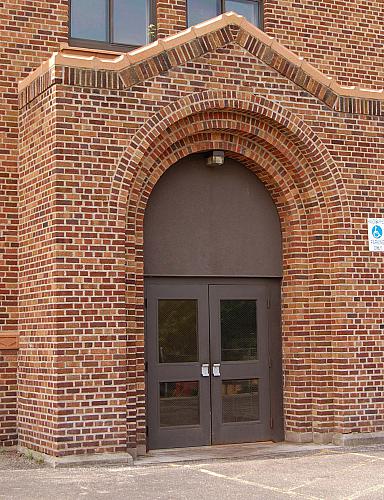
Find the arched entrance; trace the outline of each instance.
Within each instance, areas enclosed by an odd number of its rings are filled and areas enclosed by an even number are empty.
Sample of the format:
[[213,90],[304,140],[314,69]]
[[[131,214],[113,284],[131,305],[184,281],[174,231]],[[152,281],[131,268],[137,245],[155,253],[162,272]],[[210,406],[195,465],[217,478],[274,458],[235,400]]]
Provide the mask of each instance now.
[[205,154],[197,154],[185,158],[169,169],[160,179],[152,192],[146,209],[144,229],[144,248],[146,303],[147,421],[149,449],[283,439],[280,306],[280,282],[282,274],[281,230],[276,208],[264,185],[246,167],[227,157],[223,166],[207,167]]

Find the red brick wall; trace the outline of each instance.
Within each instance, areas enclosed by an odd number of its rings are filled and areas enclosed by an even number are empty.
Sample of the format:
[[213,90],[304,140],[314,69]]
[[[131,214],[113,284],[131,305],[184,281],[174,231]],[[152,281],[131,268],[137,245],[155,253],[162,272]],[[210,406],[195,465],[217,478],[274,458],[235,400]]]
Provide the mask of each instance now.
[[[366,251],[366,216],[378,216],[382,193],[383,155],[378,117],[336,113],[238,47],[224,48],[125,91],[92,90],[80,87],[54,87],[26,106],[17,129],[17,83],[67,39],[67,1],[45,2],[20,0],[0,4],[2,50],[0,60],[0,331],[7,334],[20,330],[20,417],[21,444],[53,454],[117,451],[145,443],[144,382],[143,370],[142,221],[146,200],[156,179],[166,166],[191,151],[225,145],[266,183],[275,199],[285,228],[284,331],[285,407],[286,429],[293,432],[368,431],[383,430],[382,347],[383,304],[380,283],[383,265],[379,257]],[[341,83],[381,87],[382,65],[379,52],[382,45],[384,8],[381,1],[317,1],[265,0],[265,30]],[[170,125],[156,139],[164,148],[160,155],[151,144],[132,170],[130,142],[143,125],[167,105],[208,89],[252,93],[267,98],[266,103],[277,102],[303,120],[320,139],[332,161],[321,174],[316,151],[305,150],[302,140],[286,127],[281,111],[279,125],[263,115],[254,118],[252,131],[263,131],[247,140],[243,137],[249,112],[232,111],[216,116],[214,105]],[[185,1],[158,0],[158,31],[160,38],[185,27]],[[0,364],[0,398],[7,397],[6,410],[14,424],[0,427],[5,442],[13,444],[15,406],[12,396],[14,380],[3,372]],[[126,205],[115,215],[113,179],[119,184],[120,169],[127,190]],[[216,131],[213,135],[203,127],[209,122]],[[12,364],[15,370],[15,354],[5,354]],[[258,157],[249,157],[250,151],[258,151]],[[17,166],[17,147],[21,156]]]
[[[16,335],[18,331],[18,267],[17,263],[18,239],[18,198],[17,187],[18,177],[17,164],[18,130],[17,126],[18,114],[18,100],[17,87],[18,81],[27,75],[60,46],[59,42],[66,40],[67,24],[67,13],[66,2],[61,0],[54,2],[44,2],[32,0],[19,0],[11,2],[7,1],[0,4],[0,39],[1,43],[0,64],[0,335]],[[15,428],[9,427],[9,441],[14,442]],[[11,414],[9,406],[16,401],[9,399],[7,411]],[[0,379],[1,388],[4,380]]]
[[157,0],[157,29],[158,37],[162,38],[166,36],[172,35],[186,28],[186,7],[185,0]]
[[[45,446],[54,446],[54,430],[57,426],[55,406],[53,396],[56,392],[58,357],[57,347],[54,338],[56,331],[56,317],[60,312],[60,306],[54,298],[54,281],[56,260],[54,242],[59,239],[58,228],[54,227],[56,195],[55,184],[55,119],[53,103],[54,94],[51,90],[31,104],[27,121],[20,121],[19,159],[19,184],[20,206],[19,233],[19,323],[20,339],[19,362],[19,395],[18,402],[19,428],[19,444],[25,445],[24,433],[28,431],[29,439],[43,450]],[[39,429],[43,429],[43,433],[37,434]]]
[[[20,315],[19,418],[20,426],[19,439],[21,445],[55,455],[94,452],[123,452],[127,450],[127,420],[135,421],[135,410],[130,403],[130,414],[127,419],[127,358],[126,315],[124,299],[125,279],[116,269],[124,269],[124,241],[114,235],[113,226],[103,227],[105,199],[109,190],[105,170],[116,158],[117,152],[113,152],[108,158],[103,155],[110,147],[112,151],[117,139],[105,137],[98,146],[89,141],[89,129],[105,127],[105,116],[92,115],[96,108],[82,108],[88,116],[84,122],[84,134],[76,129],[80,118],[75,107],[67,100],[61,100],[53,86],[49,92],[34,100],[21,117],[20,166],[21,183],[20,254]],[[62,146],[72,141],[89,156],[89,163],[73,165],[78,151],[69,152]]]
[[[56,361],[50,373],[56,389],[49,404],[65,407],[53,430],[56,443],[53,449],[47,444],[42,448],[49,453],[65,454],[122,450],[124,409],[120,398],[125,394],[125,351],[127,355],[127,409],[128,447],[145,444],[145,393],[143,363],[144,350],[142,230],[146,201],[161,172],[184,155],[204,149],[223,148],[242,161],[266,184],[278,207],[282,223],[284,247],[283,332],[286,431],[310,439],[313,434],[358,431],[378,431],[383,429],[382,389],[378,380],[384,361],[380,352],[381,332],[379,326],[384,320],[380,280],[374,277],[382,262],[365,247],[366,217],[376,215],[381,186],[383,161],[379,141],[379,117],[338,114],[242,49],[231,44],[127,90],[116,91],[57,85],[55,89],[56,144],[54,165],[47,163],[49,171],[54,172],[55,186],[53,230],[58,239],[52,242],[55,249],[54,300],[57,310],[54,327]],[[34,101],[23,109],[22,121],[24,134],[29,130],[28,121],[45,120]],[[37,448],[46,428],[36,426],[31,439],[28,416],[22,433],[26,445]],[[44,348],[43,342],[33,350],[36,360]],[[31,168],[31,159],[26,158],[22,168]],[[375,198],[363,195],[368,185]]]
[[290,0],[264,0],[264,27],[265,31],[299,55],[304,57],[327,75],[336,77],[339,83],[347,85],[359,85],[379,88],[383,87],[383,49],[384,27],[384,4],[382,0],[353,0],[349,1],[331,0],[306,0],[302,1]]
[[0,350],[0,446],[15,446],[17,442],[16,420],[17,416],[16,406],[17,394],[17,382],[16,378],[17,374],[17,351],[11,350]]

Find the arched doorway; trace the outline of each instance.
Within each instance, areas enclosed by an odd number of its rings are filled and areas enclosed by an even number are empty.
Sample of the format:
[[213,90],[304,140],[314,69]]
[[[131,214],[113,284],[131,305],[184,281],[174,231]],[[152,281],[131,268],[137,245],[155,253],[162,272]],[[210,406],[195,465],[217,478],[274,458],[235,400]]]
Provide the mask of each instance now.
[[149,449],[283,439],[280,315],[280,282],[282,274],[281,230],[276,208],[264,185],[243,165],[227,157],[223,166],[207,166],[206,155],[198,154],[185,158],[172,167],[162,176],[152,192],[146,209],[144,229],[144,248],[146,303],[147,422]]

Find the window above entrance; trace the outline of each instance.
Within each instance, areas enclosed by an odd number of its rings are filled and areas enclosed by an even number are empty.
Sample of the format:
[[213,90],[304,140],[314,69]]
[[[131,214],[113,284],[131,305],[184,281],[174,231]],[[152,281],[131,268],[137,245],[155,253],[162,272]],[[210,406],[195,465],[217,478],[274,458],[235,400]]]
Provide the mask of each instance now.
[[224,12],[233,11],[245,17],[249,21],[260,28],[262,24],[262,0],[187,0],[188,10],[187,14],[188,22],[188,26],[192,26],[216,16]]
[[[69,40],[71,45],[99,49],[114,50],[126,52],[156,40],[156,0],[69,0]],[[234,11],[239,14],[258,27],[262,25],[262,0],[186,0],[188,27],[212,18],[224,12]]]
[[132,48],[144,45],[152,40],[155,34],[154,11],[154,0],[70,0],[70,41],[71,45],[95,48],[126,51]]

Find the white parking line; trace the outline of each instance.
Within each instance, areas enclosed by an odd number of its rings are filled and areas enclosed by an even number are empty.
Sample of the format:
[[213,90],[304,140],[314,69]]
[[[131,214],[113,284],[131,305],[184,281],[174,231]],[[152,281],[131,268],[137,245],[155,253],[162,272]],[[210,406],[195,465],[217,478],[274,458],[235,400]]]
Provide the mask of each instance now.
[[377,492],[384,489],[384,484],[380,484],[380,485],[373,486],[355,493],[347,497],[345,497],[345,500],[355,500],[362,497],[367,495],[368,494]]
[[247,485],[255,486],[259,488],[275,492],[286,495],[290,497],[296,497],[303,498],[309,500],[324,500],[322,497],[310,496],[303,494],[297,492],[289,491],[283,489],[262,484],[251,481],[246,480],[235,477],[229,476],[211,471],[206,469],[197,469],[201,472],[212,476]]
[[352,452],[351,454],[358,456],[369,458],[376,460],[379,460],[384,461],[384,457],[380,457],[357,452]]

